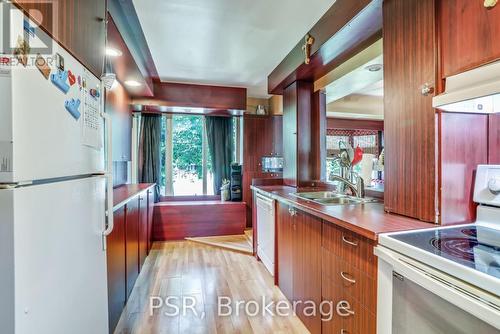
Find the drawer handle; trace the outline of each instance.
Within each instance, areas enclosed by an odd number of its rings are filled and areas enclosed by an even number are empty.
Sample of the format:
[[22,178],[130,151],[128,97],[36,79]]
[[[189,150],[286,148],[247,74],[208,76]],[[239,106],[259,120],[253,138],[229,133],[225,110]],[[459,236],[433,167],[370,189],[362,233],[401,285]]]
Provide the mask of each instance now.
[[294,208],[289,208],[288,210],[290,215],[293,217],[294,216],[296,216],[297,212]]
[[347,277],[347,274],[343,272],[340,272],[341,277],[346,281],[351,283],[354,284],[356,283],[356,280],[354,279],[350,279],[352,278]]
[[345,236],[342,236],[342,238],[343,242],[344,242],[350,245],[357,247],[358,245],[358,243],[353,241],[348,240]]
[[336,309],[338,315],[343,317],[347,317],[351,315],[353,315],[356,313],[352,310],[350,310],[350,303],[347,301],[342,301],[338,303]]
[[349,332],[347,330],[343,329],[341,329],[340,334],[348,334]]

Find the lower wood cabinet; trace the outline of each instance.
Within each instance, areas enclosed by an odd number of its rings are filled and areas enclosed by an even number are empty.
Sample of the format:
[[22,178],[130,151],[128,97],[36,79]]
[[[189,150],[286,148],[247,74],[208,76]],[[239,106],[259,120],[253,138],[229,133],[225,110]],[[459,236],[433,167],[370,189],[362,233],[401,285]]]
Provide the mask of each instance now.
[[152,188],[132,198],[123,206],[114,211],[114,227],[112,232],[107,238],[107,259],[108,281],[108,303],[109,323],[110,333],[113,333],[128,299],[129,298],[151,246],[151,232],[154,204],[154,194]]
[[147,253],[149,256],[149,253],[152,247],[152,238],[153,222],[153,218],[155,199],[155,194],[154,189],[150,189],[148,192],[147,201],[148,210],[148,215],[147,222],[148,220],[147,228],[148,232],[147,233]]
[[321,333],[321,317],[317,311],[315,316],[305,316],[304,308],[308,306],[307,302],[314,302],[318,307],[321,302],[321,239],[322,221],[315,217],[286,205],[278,203],[278,273],[279,287],[290,301],[301,301],[297,305],[296,311],[298,316],[312,334]]
[[148,194],[144,193],[139,196],[138,200],[139,202],[139,271],[141,270],[147,256],[148,252],[148,202],[147,204]]
[[126,208],[126,266],[127,270],[126,274],[127,290],[127,298],[129,298],[139,274],[139,225],[140,219],[139,202],[137,198],[136,198],[127,203]]
[[109,298],[108,303],[109,310],[108,314],[109,318],[109,327],[115,329],[127,299],[126,277],[125,226],[125,207],[122,207],[114,212],[114,227],[113,232],[107,237],[107,267],[108,289],[108,294]]
[[[280,289],[290,302],[299,301],[312,301],[319,305],[323,302],[329,302],[333,304],[334,313],[331,318],[327,315],[322,316],[317,309],[318,316],[310,317],[304,315],[304,305],[296,307],[298,316],[311,333],[336,334],[340,333],[359,334],[376,334],[377,268],[377,259],[373,252],[374,242],[348,230],[341,228],[280,202],[277,209],[277,258],[278,264],[277,281]],[[335,310],[340,307],[340,313]]]
[[331,320],[322,322],[322,333],[344,333],[376,334],[377,273],[377,259],[373,252],[375,242],[324,221],[322,235],[322,291],[323,301],[333,302],[335,306],[340,304],[342,316],[336,313]]

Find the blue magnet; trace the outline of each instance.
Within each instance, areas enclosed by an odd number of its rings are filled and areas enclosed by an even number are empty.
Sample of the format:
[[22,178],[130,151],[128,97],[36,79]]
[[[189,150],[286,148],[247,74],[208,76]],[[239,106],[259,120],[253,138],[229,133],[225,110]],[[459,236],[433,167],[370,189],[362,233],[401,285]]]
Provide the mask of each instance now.
[[58,70],[57,73],[55,73],[51,74],[51,82],[57,87],[65,94],[69,91],[70,87],[68,83],[66,82],[68,78],[68,72],[66,71],[62,71]]
[[72,100],[65,101],[65,107],[68,112],[77,120],[80,118],[81,114],[79,111],[79,108],[81,103],[80,99],[70,99]]

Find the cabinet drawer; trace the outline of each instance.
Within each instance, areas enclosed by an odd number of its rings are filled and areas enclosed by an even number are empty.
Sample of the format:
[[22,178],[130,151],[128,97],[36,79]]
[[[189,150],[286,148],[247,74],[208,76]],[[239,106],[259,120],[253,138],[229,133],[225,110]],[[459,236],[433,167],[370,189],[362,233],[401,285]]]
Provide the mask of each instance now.
[[375,314],[376,308],[377,285],[375,279],[369,277],[358,269],[323,248],[323,276],[322,278],[323,282],[330,282],[342,288],[343,293],[347,294]]
[[341,258],[346,262],[350,264],[371,278],[376,279],[377,259],[373,252],[374,242],[357,234],[338,227],[330,223],[323,223],[322,244],[324,248]]
[[341,333],[348,334],[376,334],[376,316],[354,299],[344,292],[342,287],[329,282],[328,284],[323,284],[323,300],[334,302],[334,307],[336,310],[339,303],[343,303],[347,308],[339,311],[343,314],[341,315],[336,311],[331,320],[327,321],[324,320],[322,324],[322,333],[335,334]]

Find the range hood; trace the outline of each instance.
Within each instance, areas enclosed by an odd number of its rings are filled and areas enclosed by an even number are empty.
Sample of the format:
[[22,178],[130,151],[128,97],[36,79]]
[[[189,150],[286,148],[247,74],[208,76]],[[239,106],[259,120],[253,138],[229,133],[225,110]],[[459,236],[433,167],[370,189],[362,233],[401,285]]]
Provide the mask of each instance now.
[[446,89],[444,93],[433,98],[433,107],[444,111],[466,113],[478,113],[483,114],[500,113],[500,62],[496,62],[469,71],[446,78]]

